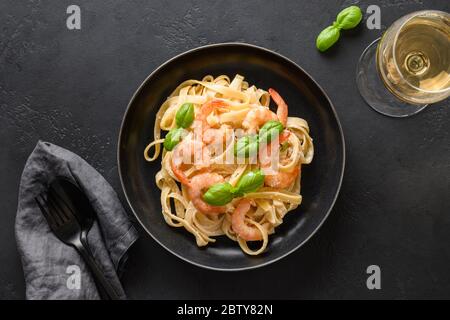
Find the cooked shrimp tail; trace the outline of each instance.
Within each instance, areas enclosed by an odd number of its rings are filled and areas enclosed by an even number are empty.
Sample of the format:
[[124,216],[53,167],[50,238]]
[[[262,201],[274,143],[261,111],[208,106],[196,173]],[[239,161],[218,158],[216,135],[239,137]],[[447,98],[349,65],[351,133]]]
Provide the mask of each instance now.
[[248,241],[253,241],[262,240],[263,237],[261,233],[256,227],[252,227],[246,224],[245,220],[246,214],[250,209],[251,205],[250,200],[246,199],[242,199],[239,203],[232,215],[231,219],[232,223],[232,228],[237,235],[242,239]]
[[225,206],[214,206],[207,203],[202,199],[203,191],[210,187],[212,185],[218,183],[223,182],[223,178],[221,175],[214,173],[209,173],[207,172],[194,176],[190,181],[188,188],[188,194],[190,199],[197,210],[205,214],[215,214],[224,213],[226,209]]
[[286,103],[276,90],[269,88],[268,92],[278,107],[277,110],[277,114],[278,120],[284,125],[282,126],[286,126],[287,122],[288,114],[288,106]]

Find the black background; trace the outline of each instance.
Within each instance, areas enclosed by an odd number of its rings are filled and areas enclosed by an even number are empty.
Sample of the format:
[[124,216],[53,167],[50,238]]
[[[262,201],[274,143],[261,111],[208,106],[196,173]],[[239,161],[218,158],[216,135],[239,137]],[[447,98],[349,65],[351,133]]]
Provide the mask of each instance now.
[[[358,29],[343,33],[338,44],[324,55],[315,50],[315,36],[331,23],[339,10],[358,1],[144,1],[29,1],[1,0],[0,5],[0,268],[0,299],[24,299],[24,280],[14,237],[14,226],[18,185],[23,165],[38,139],[47,140],[78,153],[104,175],[123,199],[117,172],[116,157],[117,136],[123,112],[133,92],[146,76],[161,63],[179,53],[204,44],[234,41],[251,43],[277,51],[299,64],[321,84],[334,103],[343,127],[347,148],[346,170],[340,195],[332,213],[318,233],[301,249],[275,264],[253,271],[226,273],[204,270],[186,263],[168,253],[140,229],[141,237],[130,252],[129,262],[122,279],[125,290],[130,298],[202,298],[206,299],[225,298],[289,298],[450,298],[450,108],[448,100],[433,105],[412,118],[392,119],[378,114],[363,103],[355,85],[355,69],[358,58],[364,48],[381,34],[381,30],[368,30],[364,21]],[[382,30],[404,14],[421,9],[450,10],[449,1],[392,0],[358,2],[364,12],[370,3],[381,6]],[[81,7],[82,30],[70,31],[66,28],[66,7],[74,3]],[[372,264],[380,265],[382,274],[382,289],[371,291],[366,288],[366,268]]]

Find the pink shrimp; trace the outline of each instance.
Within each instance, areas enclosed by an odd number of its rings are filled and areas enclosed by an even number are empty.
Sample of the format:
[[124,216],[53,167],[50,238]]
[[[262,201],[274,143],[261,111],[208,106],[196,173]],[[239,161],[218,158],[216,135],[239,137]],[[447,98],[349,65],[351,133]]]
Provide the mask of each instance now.
[[199,174],[190,179],[186,176],[179,166],[176,166],[172,159],[171,164],[171,168],[173,172],[176,177],[181,183],[187,187],[187,192],[190,199],[197,210],[205,214],[217,214],[225,212],[225,206],[214,206],[210,205],[203,201],[202,197],[204,188],[205,189],[216,183],[223,182],[223,178],[220,174],[205,172]]
[[288,140],[289,137],[291,133],[287,130],[283,130],[281,134],[279,135],[278,140],[278,142],[276,139],[267,144],[265,149],[261,148],[259,150],[259,159],[262,167],[267,167],[271,164],[272,149],[275,150],[275,154],[279,149],[281,144]]
[[209,125],[207,121],[207,117],[213,112],[215,108],[224,107],[226,106],[226,103],[221,100],[215,99],[209,101],[205,103],[201,106],[200,111],[197,115],[197,119],[203,122],[202,123],[202,124],[209,128]]
[[274,101],[277,105],[277,112],[276,114],[269,109],[265,107],[257,107],[250,110],[247,114],[242,123],[242,127],[249,130],[250,132],[255,133],[258,128],[262,125],[268,121],[273,120],[277,120],[281,122],[285,127],[287,123],[288,111],[288,106],[282,98],[278,93],[278,92],[271,88],[270,87],[268,91]]
[[224,143],[227,139],[227,134],[230,135],[230,130],[231,130],[230,126],[226,125],[227,124],[222,124],[219,129],[211,128],[205,130],[202,137],[205,144],[210,144],[212,143],[217,144]]
[[211,100],[205,103],[201,106],[200,110],[196,115],[196,121],[198,121],[198,125],[201,125],[202,131],[203,132],[207,130],[211,127],[207,120],[208,117],[216,108],[225,107],[226,105],[224,101],[215,99],[217,100]]
[[288,106],[281,96],[278,93],[278,92],[271,88],[270,87],[268,91],[274,101],[277,105],[277,114],[278,120],[284,125],[282,126],[286,126],[287,122],[288,114]]
[[190,180],[189,185],[187,190],[190,199],[197,210],[205,214],[211,215],[212,214],[217,214],[225,212],[226,208],[225,206],[214,206],[207,203],[202,199],[203,191],[208,188],[212,185],[218,183],[225,181],[222,176],[216,173],[210,173],[206,172],[195,176]]
[[287,130],[283,130],[279,138],[279,140],[280,144],[281,144],[288,140],[289,136],[290,136],[291,132]]
[[248,226],[245,222],[245,217],[251,206],[250,200],[246,199],[242,199],[236,208],[231,217],[232,228],[237,235],[242,239],[248,241],[253,241],[262,240],[262,235],[260,231],[255,227]]
[[211,100],[205,103],[201,106],[200,110],[196,115],[196,120],[193,125],[196,135],[201,137],[201,139],[205,144],[209,144],[215,141],[217,137],[224,137],[226,127],[223,127],[223,125],[218,129],[211,128],[211,126],[207,120],[208,116],[217,108],[226,106],[226,103],[224,101],[215,99],[216,100]]
[[256,129],[257,129],[262,125],[268,121],[272,120],[276,120],[278,119],[275,113],[274,113],[269,109],[265,107],[259,106],[258,107],[251,109],[247,114],[244,119],[242,123],[242,127],[249,130],[249,132],[254,133],[256,133]]
[[171,159],[170,163],[172,171],[179,182],[189,187],[190,181],[184,173],[182,169],[174,163],[173,159]]
[[292,171],[286,172],[280,171],[275,174],[269,174],[265,175],[264,181],[267,186],[279,189],[283,189],[289,187],[294,181],[297,177],[300,171],[300,167],[295,167]]
[[269,170],[271,164],[271,160],[272,150],[279,151],[280,144],[284,142],[289,138],[290,134],[289,130],[284,130],[281,134],[278,141],[273,141],[267,145],[266,150],[266,154],[260,153],[260,157],[261,167],[265,173],[264,181],[267,186],[275,188],[282,189],[289,187],[299,174],[299,167],[294,168],[292,171],[286,172],[279,171],[273,175]]
[[[192,136],[187,136],[176,146],[172,153],[171,163],[170,163],[172,171],[177,179],[184,185],[189,185],[189,179],[185,175],[183,170],[179,167],[183,165],[194,164],[200,164],[205,165],[209,164],[210,158],[209,150],[205,148],[203,142],[198,140],[192,139]],[[201,159],[197,158],[201,157]]]
[[172,158],[176,165],[181,164],[192,164],[202,166],[207,166],[210,164],[211,156],[209,150],[202,141],[193,139],[191,135],[188,135],[176,146],[173,152]]

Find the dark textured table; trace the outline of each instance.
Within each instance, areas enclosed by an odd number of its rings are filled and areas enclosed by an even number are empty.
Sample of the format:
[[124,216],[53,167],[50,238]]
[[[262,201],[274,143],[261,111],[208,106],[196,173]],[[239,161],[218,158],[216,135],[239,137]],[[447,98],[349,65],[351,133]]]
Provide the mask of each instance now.
[[[66,27],[66,9],[73,1],[2,0],[0,4],[0,173],[0,202],[1,212],[0,235],[0,299],[24,298],[24,281],[14,236],[14,227],[18,185],[23,165],[38,139],[48,140],[78,153],[103,174],[123,198],[117,173],[116,152],[117,135],[125,107],[135,89],[147,75],[161,63],[180,52],[209,43],[236,41],[259,45],[277,51],[301,65],[322,85],[334,103],[343,126],[347,147],[346,171],[340,195],[332,213],[318,233],[301,249],[273,265],[247,272],[223,273],[200,269],[184,262],[164,250],[139,228],[141,237],[131,250],[128,265],[122,279],[129,298],[380,298],[450,298],[450,104],[448,100],[433,105],[412,118],[392,119],[378,114],[365,105],[358,93],[355,82],[355,69],[358,57],[366,46],[380,35],[381,30],[368,30],[364,22],[357,30],[345,32],[337,46],[323,55],[315,49],[315,37],[320,30],[331,23],[339,10],[355,1],[144,1],[75,1],[81,8],[81,30],[70,31]],[[383,29],[404,14],[421,9],[450,10],[449,1],[402,0],[360,1],[364,12],[369,4],[379,4]],[[381,290],[368,290],[366,268],[373,263],[381,268]]]

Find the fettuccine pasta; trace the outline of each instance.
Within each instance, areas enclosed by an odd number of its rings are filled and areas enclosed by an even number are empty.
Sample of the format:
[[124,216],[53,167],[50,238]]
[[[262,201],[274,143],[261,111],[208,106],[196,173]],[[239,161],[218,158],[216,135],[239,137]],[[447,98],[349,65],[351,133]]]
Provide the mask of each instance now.
[[[224,74],[216,77],[209,75],[200,80],[188,80],[180,84],[161,106],[156,116],[153,141],[148,144],[144,151],[146,161],[154,161],[162,154],[161,169],[156,175],[156,184],[161,191],[161,204],[163,217],[170,226],[184,228],[194,236],[198,246],[205,246],[215,241],[217,236],[224,235],[237,242],[245,253],[251,255],[262,254],[268,245],[269,237],[282,222],[285,215],[299,206],[303,200],[300,192],[301,164],[309,164],[313,158],[314,150],[307,121],[296,117],[288,117],[288,106],[275,90],[271,89],[267,91],[248,84],[241,75],[236,75],[232,80]],[[262,133],[261,128],[268,122],[281,129],[275,139],[266,143],[257,140],[256,149],[259,155],[240,158],[236,155],[237,141],[243,137],[254,142]],[[246,173],[260,171],[263,178],[255,190],[249,190],[252,180],[247,189],[240,189]],[[218,186],[219,190],[208,199],[204,193]],[[272,99],[278,107],[275,113],[268,108]],[[171,133],[163,138],[162,131]]]

